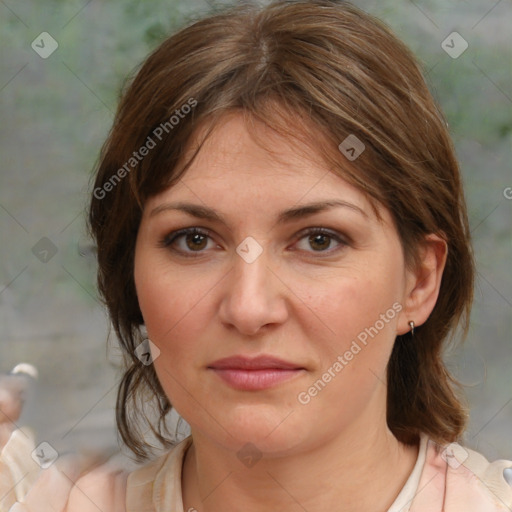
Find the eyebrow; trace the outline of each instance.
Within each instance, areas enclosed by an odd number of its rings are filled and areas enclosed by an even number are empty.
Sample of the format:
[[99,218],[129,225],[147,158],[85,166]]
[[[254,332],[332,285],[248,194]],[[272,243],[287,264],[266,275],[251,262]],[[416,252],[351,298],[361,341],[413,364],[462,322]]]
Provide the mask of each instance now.
[[[356,212],[368,219],[368,214],[358,206],[349,202],[341,200],[326,200],[303,205],[280,212],[277,218],[277,224],[284,224],[307,217],[338,207],[344,207]],[[164,203],[154,208],[150,213],[150,218],[163,212],[176,210],[184,212],[199,219],[203,219],[221,223],[227,225],[225,219],[215,209],[201,205],[184,202],[176,202],[172,203]]]

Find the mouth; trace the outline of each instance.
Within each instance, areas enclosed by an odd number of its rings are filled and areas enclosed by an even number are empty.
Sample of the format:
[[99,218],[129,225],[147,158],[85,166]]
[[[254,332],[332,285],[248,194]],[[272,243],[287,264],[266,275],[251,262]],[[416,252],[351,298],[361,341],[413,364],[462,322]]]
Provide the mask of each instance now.
[[227,384],[234,389],[249,391],[255,391],[270,388],[296,377],[307,370],[303,367],[276,357],[263,355],[255,358],[250,358],[242,356],[237,356],[221,359],[209,365],[208,369],[212,371]]

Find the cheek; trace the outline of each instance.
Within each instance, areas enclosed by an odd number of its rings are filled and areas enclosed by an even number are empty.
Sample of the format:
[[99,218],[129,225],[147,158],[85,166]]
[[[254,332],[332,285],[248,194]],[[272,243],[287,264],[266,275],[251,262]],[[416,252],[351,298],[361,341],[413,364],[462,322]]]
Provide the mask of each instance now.
[[173,339],[182,339],[183,336],[191,338],[199,327],[199,323],[190,320],[202,314],[206,298],[208,288],[202,279],[194,280],[194,287],[190,282],[190,276],[182,279],[176,270],[170,272],[155,265],[136,276],[136,284],[139,303],[144,319],[149,338],[164,350],[173,343]]
[[160,349],[160,355],[155,360],[155,369],[167,395],[174,388],[179,389],[175,381],[182,382],[186,381],[185,368],[189,374],[192,367],[199,365],[197,342],[204,339],[205,324],[211,314],[211,306],[208,295],[216,283],[211,276],[198,274],[191,280],[190,272],[181,272],[175,268],[169,269],[168,265],[154,258],[150,261],[141,257],[136,259],[135,270],[135,279],[138,299],[144,320],[148,338]]
[[186,310],[190,308],[189,304],[194,298],[189,296],[190,289],[184,276],[180,276],[180,272],[175,269],[170,270],[169,265],[165,263],[165,257],[150,247],[148,241],[142,237],[138,242],[135,254],[134,277],[138,301],[145,323],[149,338],[159,345],[164,335],[172,330],[173,325],[177,323],[179,317],[184,315]]
[[369,269],[348,276],[341,276],[337,279],[321,280],[307,283],[297,295],[304,298],[304,314],[296,317],[302,324],[305,329],[314,325],[318,326],[318,332],[324,335],[320,338],[329,342],[330,347],[337,352],[345,348],[360,335],[360,339],[364,342],[365,335],[370,331],[375,335],[375,328],[386,336],[394,339],[396,322],[398,314],[396,309],[402,309],[398,302],[400,298],[400,286],[399,279],[393,279],[393,272],[382,273],[374,272]]
[[148,337],[158,348],[160,352],[158,357],[154,359],[154,367],[159,380],[164,391],[170,401],[180,414],[187,413],[187,405],[190,401],[190,396],[197,396],[194,386],[194,381],[190,382],[190,375],[196,371],[194,367],[198,362],[197,340],[201,339],[201,322],[193,321],[199,315],[208,314],[203,310],[204,304],[187,287],[183,287],[180,292],[180,283],[168,283],[160,277],[152,285],[141,286],[139,299],[145,322]]
[[[399,313],[402,309],[399,292],[400,280],[394,278],[393,272],[383,273],[368,271],[340,279],[335,285],[321,282],[304,289],[305,302],[309,309],[302,317],[302,328],[309,330],[309,340],[313,339],[311,325],[320,325],[315,331],[315,343],[310,342],[318,357],[319,366],[309,381],[309,388],[305,387],[298,403],[308,402],[311,413],[332,416],[333,422],[347,421],[347,411],[358,414],[371,397],[386,381],[386,368],[396,335],[396,326]],[[329,403],[337,406],[325,408]]]

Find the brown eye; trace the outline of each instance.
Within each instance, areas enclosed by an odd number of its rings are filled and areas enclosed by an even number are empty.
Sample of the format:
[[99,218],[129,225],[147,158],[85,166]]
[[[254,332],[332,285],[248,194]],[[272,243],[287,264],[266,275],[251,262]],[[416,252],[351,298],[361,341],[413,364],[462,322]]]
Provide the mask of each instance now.
[[208,240],[212,240],[208,233],[197,228],[187,228],[168,234],[159,244],[161,247],[169,249],[177,253],[187,256],[191,255],[193,253],[199,253],[204,252],[208,245]]
[[[308,252],[325,253],[330,254],[348,245],[341,236],[324,228],[311,228],[304,233],[300,240],[307,239],[307,247],[300,249]],[[330,249],[333,244],[333,241],[339,246],[333,249]],[[309,250],[313,248],[313,251]]]
[[309,242],[311,246],[311,247],[316,248],[315,247],[322,251],[329,248],[331,241],[330,237],[329,235],[321,234],[318,234],[314,235],[310,235],[309,238]]
[[207,236],[200,234],[185,234],[185,240],[188,248],[192,250],[200,250],[206,247]]

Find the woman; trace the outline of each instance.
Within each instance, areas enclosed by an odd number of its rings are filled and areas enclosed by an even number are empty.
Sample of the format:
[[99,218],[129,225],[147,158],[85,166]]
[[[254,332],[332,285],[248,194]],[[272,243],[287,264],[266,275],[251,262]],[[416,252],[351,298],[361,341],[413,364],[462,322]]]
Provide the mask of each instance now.
[[[104,146],[95,179],[89,222],[98,250],[99,286],[126,357],[126,371],[118,395],[117,419],[121,437],[139,459],[153,458],[144,433],[151,431],[169,451],[132,472],[105,466],[82,477],[71,490],[66,510],[153,511],[328,511],[500,511],[512,508],[512,489],[507,482],[511,461],[492,462],[459,444],[468,417],[454,383],[442,361],[442,347],[457,326],[467,327],[472,295],[474,271],[465,203],[459,171],[446,125],[410,52],[382,23],[348,4],[326,1],[275,2],[265,7],[239,6],[198,21],[166,40],[146,61],[122,98],[111,133]],[[172,406],[190,424],[191,435],[174,447],[163,422]]]

